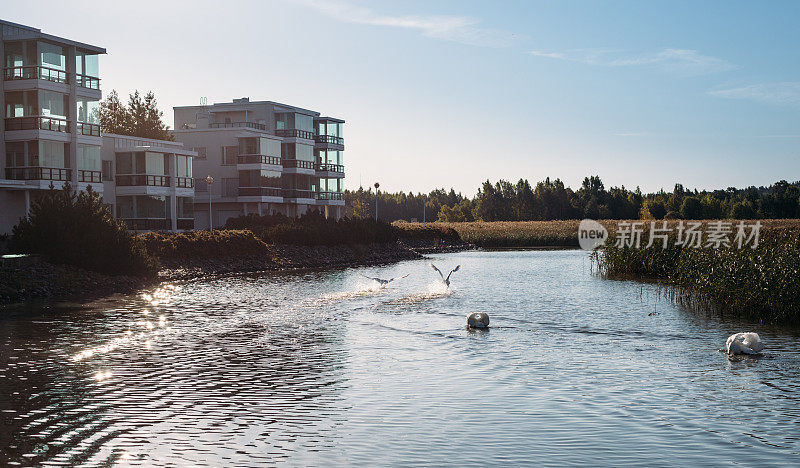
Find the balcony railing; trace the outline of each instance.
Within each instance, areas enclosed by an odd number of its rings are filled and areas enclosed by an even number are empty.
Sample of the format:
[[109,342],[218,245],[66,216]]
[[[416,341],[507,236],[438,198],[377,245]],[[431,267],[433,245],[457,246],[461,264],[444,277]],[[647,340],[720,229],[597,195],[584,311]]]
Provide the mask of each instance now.
[[340,137],[328,135],[316,135],[314,140],[318,143],[325,143],[339,145],[344,146],[344,139]]
[[307,139],[314,140],[316,134],[312,131],[310,131],[295,129],[280,129],[275,131],[275,135],[283,137],[289,137],[302,138]]
[[243,187],[239,186],[238,189],[238,196],[248,196],[271,197],[282,197],[282,188],[262,187]]
[[13,180],[38,180],[61,181],[69,181],[71,178],[71,170],[64,168],[32,167],[13,167],[11,168],[6,168],[6,178]]
[[170,183],[170,177],[163,175],[134,174],[132,175],[116,175],[116,185],[121,186],[146,186],[169,187]]
[[190,230],[194,229],[194,219],[192,218],[181,218],[177,219],[177,229],[184,230]]
[[241,154],[237,156],[237,164],[258,164],[277,165],[281,165],[281,157],[263,155],[257,154]]
[[283,159],[283,167],[288,168],[312,169],[314,169],[315,164],[311,161],[292,159]]
[[179,188],[193,188],[194,186],[194,182],[193,178],[187,177],[176,177],[176,186]]
[[209,128],[250,128],[260,130],[267,130],[266,126],[267,125],[253,122],[228,122],[226,123],[211,123]]
[[78,134],[92,136],[100,136],[100,126],[97,124],[88,123],[84,122],[77,122],[76,126]]
[[88,183],[102,183],[102,171],[84,170],[78,170],[78,181]]
[[38,79],[46,80],[61,83],[68,83],[68,74],[64,71],[42,66],[20,66],[18,67],[11,67],[5,68],[4,75],[4,80],[15,80]]
[[311,190],[293,189],[282,189],[283,197],[286,198],[295,198],[295,199],[299,198],[314,199],[317,192]]
[[89,89],[100,90],[100,79],[96,77],[88,76],[89,75],[76,74],[76,84],[80,87]]
[[344,166],[336,164],[326,164],[319,163],[315,164],[315,171],[323,171],[340,173],[344,173]]
[[315,192],[315,200],[343,200],[343,193],[339,192]]
[[20,130],[45,130],[68,133],[70,129],[69,123],[66,119],[49,117],[35,116],[30,117],[17,117],[5,119],[5,130],[9,131]]
[[140,230],[144,231],[159,230],[171,230],[171,220],[158,218],[122,218],[129,230]]

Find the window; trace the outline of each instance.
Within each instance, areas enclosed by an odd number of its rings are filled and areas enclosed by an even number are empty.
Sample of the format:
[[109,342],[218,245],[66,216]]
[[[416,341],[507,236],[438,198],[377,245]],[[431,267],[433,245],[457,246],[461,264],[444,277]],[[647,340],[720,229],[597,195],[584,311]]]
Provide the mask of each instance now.
[[238,195],[239,179],[238,177],[236,178],[223,178],[222,183],[223,192],[222,196],[227,197],[235,197]]
[[80,122],[99,124],[99,116],[100,106],[99,101],[93,101],[83,98],[77,100],[78,116],[77,120]]
[[192,178],[192,157],[187,156],[183,155],[176,155],[176,176],[181,177]]
[[134,200],[134,196],[116,196],[117,208],[117,218],[135,218]]
[[103,160],[102,163],[102,177],[103,181],[114,181],[113,172],[113,161]]
[[69,118],[69,103],[67,95],[56,92],[40,90],[38,95],[39,105],[39,115],[57,118],[65,119]]
[[45,42],[39,42],[38,46],[40,57],[40,64],[43,66],[63,71],[66,70],[66,62],[63,47]]
[[98,55],[94,54],[88,54],[81,51],[77,51],[76,56],[76,73],[93,77],[99,78],[99,66]]
[[238,146],[222,146],[222,165],[236,165],[237,163],[238,150]]
[[80,170],[101,171],[101,150],[100,146],[87,145],[83,144],[77,144],[77,168]]
[[[52,141],[40,140],[39,143],[39,152],[36,158],[36,164],[30,164],[36,166],[59,168],[67,168],[66,155],[69,154],[69,143],[65,143]],[[31,156],[31,162],[34,162]]]
[[206,160],[207,158],[207,151],[206,147],[196,147],[191,150],[197,152],[197,154],[196,158],[199,159]]
[[193,198],[189,197],[176,197],[177,207],[177,218],[182,219],[193,219],[194,217],[193,204],[194,206]]
[[127,153],[116,153],[116,165],[118,174],[134,174],[133,163],[133,153],[125,152]]

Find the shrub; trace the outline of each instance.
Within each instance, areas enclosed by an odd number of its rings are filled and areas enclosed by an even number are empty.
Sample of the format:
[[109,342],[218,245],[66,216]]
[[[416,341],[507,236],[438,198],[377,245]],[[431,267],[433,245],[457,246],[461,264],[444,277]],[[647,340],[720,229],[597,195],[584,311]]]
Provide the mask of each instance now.
[[89,188],[76,194],[67,182],[62,190],[50,189],[34,198],[29,215],[21,220],[13,229],[10,245],[12,251],[20,253],[40,254],[50,262],[77,266],[89,270],[111,275],[131,275],[142,276],[155,274],[158,269],[158,262],[147,253],[143,245],[127,228],[123,222],[113,217],[96,192]]
[[393,242],[397,240],[398,232],[395,227],[385,222],[371,219],[351,218],[344,218],[339,220],[327,219],[317,212],[311,212],[297,219],[276,215],[260,216],[253,213],[228,220],[225,227],[229,229],[249,229],[265,242],[275,244],[288,244],[312,246],[317,245],[324,245],[328,246]]
[[274,258],[273,253],[269,247],[249,230],[225,230],[210,231],[201,230],[178,233],[160,232],[148,232],[139,236],[149,253],[161,259],[168,260],[214,258],[241,255],[262,255]]

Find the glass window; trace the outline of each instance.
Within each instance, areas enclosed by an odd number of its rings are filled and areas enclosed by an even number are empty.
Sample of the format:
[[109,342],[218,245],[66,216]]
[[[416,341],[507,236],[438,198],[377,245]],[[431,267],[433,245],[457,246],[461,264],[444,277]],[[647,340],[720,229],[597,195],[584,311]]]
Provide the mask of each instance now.
[[163,219],[167,218],[168,209],[167,208],[166,197],[162,196],[136,196],[136,217],[140,218]]
[[294,144],[296,147],[295,151],[295,155],[296,159],[308,161],[314,161],[313,146],[310,145]]
[[40,90],[38,95],[39,101],[39,115],[64,119],[69,117],[68,108],[69,110],[69,103],[67,95],[56,92]]
[[38,115],[38,96],[37,91],[30,90],[32,91],[13,91],[5,93],[6,115],[7,118],[31,116]]
[[46,67],[64,71],[66,70],[66,63],[63,47],[53,44],[45,42],[39,42],[38,47],[40,58],[39,64]]
[[[137,173],[141,173],[153,175],[168,175],[166,160],[166,155],[162,153],[150,152],[146,152],[144,153],[137,153]],[[141,166],[142,158],[139,154],[143,155],[144,167]]]
[[133,153],[116,153],[116,165],[118,174],[134,174]]
[[192,177],[192,158],[188,156],[180,155],[176,155],[176,177]]
[[189,197],[176,197],[177,205],[177,217],[181,219],[190,219],[194,218],[193,204],[194,206],[193,198]]
[[95,54],[89,54],[82,51],[77,51],[76,56],[76,73],[93,77],[99,78],[99,56]]
[[52,141],[40,140],[39,143],[39,151],[37,164],[30,164],[36,166],[60,168],[64,168],[68,167],[66,160],[66,155],[69,154],[69,143],[65,143]]
[[102,160],[102,177],[103,181],[114,181],[113,174],[113,162],[108,160]]
[[100,105],[99,101],[94,101],[83,99],[78,99],[77,103],[78,113],[77,121],[81,122],[99,124],[99,117]]
[[309,131],[313,132],[314,128],[313,123],[313,117],[311,116],[300,114],[296,114],[295,119],[296,129],[301,130]]
[[260,144],[261,154],[271,156],[280,156],[281,152],[281,143],[279,140],[275,140],[261,137],[260,140]]
[[134,196],[116,196],[117,210],[117,214],[118,218],[127,218],[125,219],[135,218],[134,200]]
[[239,138],[239,154],[260,154],[258,146],[258,139],[253,137],[249,137],[247,138]]
[[77,144],[77,168],[81,170],[101,171],[101,150],[100,146]]

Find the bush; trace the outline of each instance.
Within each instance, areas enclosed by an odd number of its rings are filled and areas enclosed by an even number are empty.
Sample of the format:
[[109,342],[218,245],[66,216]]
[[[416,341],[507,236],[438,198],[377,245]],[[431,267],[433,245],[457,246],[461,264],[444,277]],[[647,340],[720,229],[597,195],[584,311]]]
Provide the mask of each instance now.
[[250,214],[231,219],[225,225],[226,229],[248,229],[266,243],[271,244],[287,244],[313,246],[318,245],[325,245],[329,246],[394,242],[398,237],[398,232],[395,227],[382,221],[376,221],[372,219],[344,218],[337,221],[325,218],[317,212],[311,212],[297,219],[276,215],[261,216],[254,214]]
[[29,215],[21,220],[13,229],[10,245],[12,251],[20,253],[39,254],[52,263],[72,265],[89,270],[111,275],[130,275],[143,276],[156,274],[158,267],[157,261],[147,253],[143,245],[127,228],[123,222],[113,217],[96,192],[89,188],[76,194],[67,182],[62,190],[51,189],[34,198]]
[[170,260],[208,258],[215,258],[239,255],[264,255],[274,259],[273,251],[249,230],[218,230],[211,232],[202,230],[179,233],[159,232],[148,232],[139,236],[147,249],[148,253],[161,259]]

